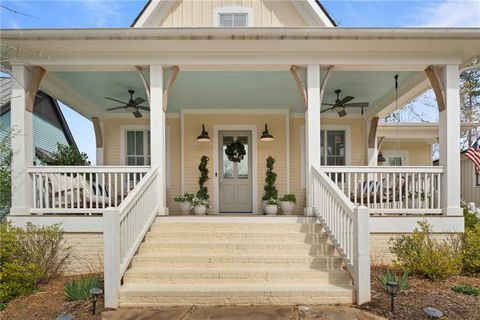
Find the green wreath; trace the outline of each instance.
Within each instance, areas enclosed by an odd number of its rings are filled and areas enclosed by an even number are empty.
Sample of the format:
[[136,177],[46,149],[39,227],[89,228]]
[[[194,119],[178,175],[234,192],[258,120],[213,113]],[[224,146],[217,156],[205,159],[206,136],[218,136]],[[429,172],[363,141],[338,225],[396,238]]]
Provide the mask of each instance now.
[[245,146],[240,142],[241,141],[236,140],[227,145],[226,148],[225,153],[230,161],[235,162],[241,162],[246,154]]

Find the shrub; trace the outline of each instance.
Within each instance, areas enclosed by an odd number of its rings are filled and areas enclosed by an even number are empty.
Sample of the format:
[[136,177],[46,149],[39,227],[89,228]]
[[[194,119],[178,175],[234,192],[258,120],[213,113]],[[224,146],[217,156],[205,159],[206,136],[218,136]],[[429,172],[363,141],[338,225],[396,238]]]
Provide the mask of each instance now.
[[266,173],[264,191],[265,191],[263,196],[262,199],[264,201],[271,199],[277,199],[278,197],[278,190],[275,185],[276,181],[277,175],[273,170],[274,170],[275,159],[273,157],[269,156],[268,156],[266,160],[266,165],[267,169]]
[[48,280],[57,274],[64,263],[69,254],[69,248],[63,246],[63,233],[58,225],[52,226],[35,226],[29,223],[25,229],[15,227],[9,222],[0,223],[0,303],[6,302],[17,296],[27,294],[33,292],[38,284]]
[[70,166],[86,166],[90,165],[90,161],[88,160],[88,156],[86,153],[80,152],[73,147],[69,145],[65,145],[58,143],[57,146],[57,151],[51,154],[51,157],[47,159],[45,158],[41,158],[39,159],[42,164],[56,166],[63,166],[61,165]]
[[418,222],[421,230],[415,229],[411,235],[403,235],[389,240],[392,245],[390,251],[398,257],[397,263],[404,267],[411,272],[417,273],[435,281],[446,278],[450,276],[459,274],[462,267],[462,257],[461,250],[459,250],[448,241],[442,241],[433,239],[431,232],[431,228],[427,222]]
[[8,212],[11,204],[11,170],[12,150],[10,146],[10,140],[14,132],[8,129],[0,128],[0,130],[7,132],[0,142],[0,207],[0,223]]
[[388,289],[387,282],[397,282],[399,285],[399,291],[401,291],[405,290],[409,288],[408,280],[409,272],[405,271],[401,277],[397,276],[396,272],[389,269],[386,273],[380,272],[377,278],[382,285],[382,286],[388,293]]
[[464,217],[465,219],[464,221],[465,229],[471,229],[475,227],[476,225],[480,224],[480,219],[472,212],[466,207],[464,207],[463,210]]
[[193,193],[183,193],[185,194],[175,197],[174,200],[176,202],[192,202],[192,201],[195,196]]
[[462,253],[463,255],[463,267],[466,272],[471,273],[475,273],[480,272],[480,224],[476,224],[473,228],[466,228],[463,237]]
[[451,289],[456,292],[461,293],[468,295],[475,296],[479,296],[480,294],[480,288],[469,286],[471,285],[456,285],[451,288]]
[[200,164],[198,168],[200,172],[200,176],[198,181],[199,187],[199,189],[196,195],[197,198],[203,199],[208,201],[209,198],[208,189],[205,185],[206,183],[209,179],[208,175],[209,171],[207,166],[208,164],[209,159],[207,156],[203,156],[202,155]]
[[295,203],[295,205],[297,201],[296,196],[295,194],[286,194],[280,198],[279,201],[283,201]]
[[64,290],[65,297],[70,301],[87,300],[91,297],[90,290],[93,288],[99,288],[101,285],[101,281],[100,277],[96,276],[82,276],[84,277],[75,278],[65,283]]

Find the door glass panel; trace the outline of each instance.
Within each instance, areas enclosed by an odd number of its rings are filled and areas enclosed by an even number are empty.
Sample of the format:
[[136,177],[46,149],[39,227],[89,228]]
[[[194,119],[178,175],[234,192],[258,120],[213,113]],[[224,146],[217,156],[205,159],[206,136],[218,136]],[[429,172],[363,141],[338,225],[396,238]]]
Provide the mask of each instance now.
[[234,163],[230,161],[225,153],[226,147],[226,146],[232,142],[233,142],[233,136],[223,136],[223,149],[222,147],[223,153],[222,151],[223,157],[223,178],[226,179],[233,179],[234,177]]
[[249,175],[249,155],[248,151],[249,151],[248,141],[248,137],[246,136],[238,136],[238,140],[243,144],[245,148],[246,154],[244,158],[241,162],[238,163],[237,170],[238,174],[237,178],[240,179],[248,179]]
[[330,130],[332,131],[327,131],[326,135],[327,145],[326,149],[327,157],[327,165],[345,165],[345,131],[340,131]]
[[401,166],[403,165],[402,161],[402,157],[400,156],[390,156],[389,159],[389,166]]

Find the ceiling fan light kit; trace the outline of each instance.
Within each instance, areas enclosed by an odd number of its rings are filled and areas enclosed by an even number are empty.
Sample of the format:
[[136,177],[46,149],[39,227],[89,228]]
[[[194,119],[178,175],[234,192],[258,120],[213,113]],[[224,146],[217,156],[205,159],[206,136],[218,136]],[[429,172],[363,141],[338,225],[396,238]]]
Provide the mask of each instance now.
[[347,115],[346,108],[361,108],[361,114],[363,115],[364,108],[368,107],[370,103],[366,102],[356,103],[347,103],[351,101],[356,98],[355,97],[349,96],[347,96],[342,99],[340,99],[340,95],[341,91],[342,90],[338,89],[334,91],[337,97],[336,96],[336,101],[333,103],[322,103],[322,105],[330,106],[330,107],[321,111],[321,113],[327,112],[328,111],[332,111],[336,112],[340,116],[338,117],[343,117]]
[[141,106],[142,103],[145,102],[145,99],[138,97],[134,99],[133,100],[133,95],[135,91],[130,89],[128,92],[130,96],[128,103],[114,98],[108,97],[105,98],[105,99],[119,103],[123,104],[123,106],[108,108],[107,111],[114,111],[122,109],[133,114],[135,118],[142,118],[142,113],[138,110],[141,110],[149,112],[150,108],[145,106]]

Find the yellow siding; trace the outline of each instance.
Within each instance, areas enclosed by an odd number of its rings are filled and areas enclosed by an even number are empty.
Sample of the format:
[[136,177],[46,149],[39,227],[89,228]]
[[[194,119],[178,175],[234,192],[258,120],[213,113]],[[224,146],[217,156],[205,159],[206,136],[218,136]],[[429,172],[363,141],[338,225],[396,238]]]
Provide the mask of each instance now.
[[306,199],[306,190],[304,185],[302,188],[301,181],[301,142],[300,133],[301,129],[304,124],[304,118],[290,118],[290,193],[297,195],[297,205],[295,206],[294,213],[297,214],[302,214],[305,207]]
[[167,187],[166,193],[167,203],[167,207],[171,210],[176,210],[177,204],[173,200],[174,197],[181,194],[181,123],[180,118],[168,118],[166,121],[170,129],[170,183]]
[[170,12],[160,25],[163,27],[213,27],[213,10],[217,8],[233,6],[251,8],[253,8],[254,27],[274,27],[297,26],[306,26],[307,24],[303,18],[298,12],[290,0],[183,0],[174,5]]
[[398,148],[397,143],[393,142],[383,143],[380,151],[387,150],[404,150],[408,151],[408,166],[432,166],[431,145],[426,143],[406,142],[399,141]]

